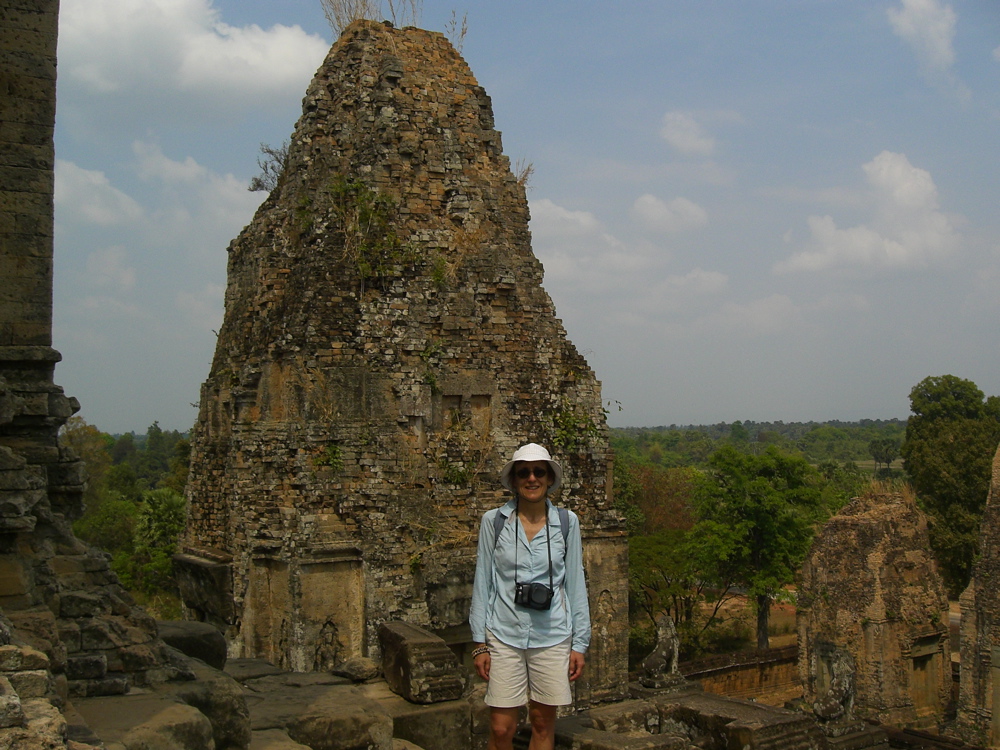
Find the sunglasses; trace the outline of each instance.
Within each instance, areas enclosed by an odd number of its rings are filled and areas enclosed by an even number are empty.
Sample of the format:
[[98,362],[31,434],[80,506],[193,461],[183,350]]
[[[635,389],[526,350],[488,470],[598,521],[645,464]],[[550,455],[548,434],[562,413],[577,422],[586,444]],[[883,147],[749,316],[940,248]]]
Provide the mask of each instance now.
[[515,476],[520,479],[526,479],[530,476],[541,479],[548,476],[548,467],[521,467],[515,472]]

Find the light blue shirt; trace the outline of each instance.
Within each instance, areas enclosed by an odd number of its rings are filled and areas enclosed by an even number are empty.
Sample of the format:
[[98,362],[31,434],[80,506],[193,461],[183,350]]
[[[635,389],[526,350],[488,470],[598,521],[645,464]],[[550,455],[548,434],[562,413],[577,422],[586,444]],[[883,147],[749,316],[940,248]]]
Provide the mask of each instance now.
[[[566,540],[561,532],[558,510],[547,500],[548,517],[546,525],[529,542],[522,526],[516,519],[516,501],[512,498],[503,508],[487,511],[481,520],[475,578],[469,619],[474,642],[485,643],[487,629],[503,643],[519,649],[553,646],[572,636],[572,650],[585,654],[591,635],[589,606],[582,560],[582,543],[578,516],[570,511]],[[515,582],[549,584],[549,562],[547,539],[551,544],[553,598],[550,610],[538,611],[514,603]],[[494,516],[501,510],[508,519],[494,540]],[[515,542],[517,569],[515,574]]]

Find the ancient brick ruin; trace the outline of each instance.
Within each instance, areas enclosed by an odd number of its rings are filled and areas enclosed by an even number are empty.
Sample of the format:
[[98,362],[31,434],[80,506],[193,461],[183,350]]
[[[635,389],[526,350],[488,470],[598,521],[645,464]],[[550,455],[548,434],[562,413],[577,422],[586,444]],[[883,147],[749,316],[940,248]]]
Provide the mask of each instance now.
[[609,447],[598,381],[569,340],[541,283],[543,272],[531,249],[525,191],[503,155],[488,96],[442,34],[357,21],[337,41],[309,87],[278,184],[230,249],[226,311],[193,437],[189,522],[181,549],[182,591],[190,616],[216,623],[228,633],[232,655],[259,656],[297,670],[326,670],[355,656],[377,657],[379,624],[396,619],[425,626],[458,649],[470,638],[466,624],[480,515],[505,500],[496,476],[516,446],[531,440],[547,445],[566,468],[564,486],[556,500],[580,514],[595,634],[586,677],[576,694],[584,702],[620,697],[625,687],[627,628],[626,547],[620,520],[611,507]]
[[[926,519],[908,494],[872,493],[852,501],[824,526],[803,566],[798,593],[799,665],[806,703],[817,704],[817,713],[840,714],[902,727],[938,727],[951,701],[951,669],[948,636],[948,604],[944,587],[930,554]],[[838,708],[828,705],[832,700],[842,705]]]
[[134,685],[146,686],[170,675],[154,621],[138,608],[110,570],[107,555],[75,539],[69,522],[81,515],[85,473],[82,461],[58,445],[58,430],[80,405],[52,381],[60,355],[52,347],[53,190],[57,15],[57,0],[0,0],[4,45],[0,134],[0,243],[0,503],[0,747],[54,747],[63,740],[67,724],[57,710],[70,698],[125,693]]
[[1000,690],[995,689],[1000,682],[1000,449],[992,463],[992,479],[981,528],[979,557],[974,566],[970,584],[961,596],[961,676],[957,723],[959,732],[968,741],[992,747],[1000,746]]

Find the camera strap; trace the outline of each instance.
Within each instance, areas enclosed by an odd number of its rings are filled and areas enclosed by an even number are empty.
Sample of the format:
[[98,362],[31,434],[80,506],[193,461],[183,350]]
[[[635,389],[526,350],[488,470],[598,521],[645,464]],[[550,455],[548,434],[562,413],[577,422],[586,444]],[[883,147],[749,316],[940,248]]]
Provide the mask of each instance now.
[[[554,507],[558,514],[560,522],[560,528],[564,542],[564,560],[568,551],[569,537],[569,512],[566,507]],[[509,516],[502,514],[502,508],[499,508],[493,518],[494,542],[494,553],[498,544],[500,533],[503,527],[508,520]]]
[[[546,517],[545,524],[548,559],[548,567],[549,589],[554,592],[552,570],[551,543],[550,527],[548,516],[548,508],[546,508]],[[517,506],[515,509],[515,585],[517,582],[518,574],[517,555],[519,544],[517,537],[517,532],[519,520],[517,513]]]

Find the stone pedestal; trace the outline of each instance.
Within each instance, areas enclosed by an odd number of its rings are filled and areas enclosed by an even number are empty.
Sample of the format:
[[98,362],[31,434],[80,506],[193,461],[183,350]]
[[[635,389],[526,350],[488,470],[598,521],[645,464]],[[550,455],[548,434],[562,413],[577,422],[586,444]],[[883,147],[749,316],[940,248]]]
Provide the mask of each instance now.
[[386,681],[392,691],[409,701],[424,704],[460,699],[467,680],[454,654],[441,638],[419,627],[402,622],[391,622],[382,625],[379,632],[382,649],[382,669]]

